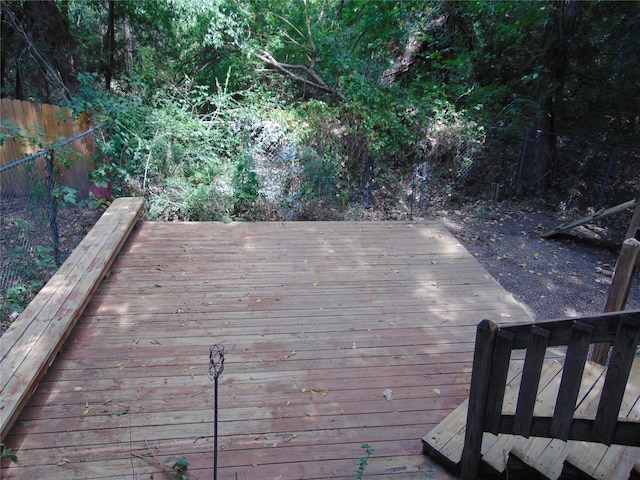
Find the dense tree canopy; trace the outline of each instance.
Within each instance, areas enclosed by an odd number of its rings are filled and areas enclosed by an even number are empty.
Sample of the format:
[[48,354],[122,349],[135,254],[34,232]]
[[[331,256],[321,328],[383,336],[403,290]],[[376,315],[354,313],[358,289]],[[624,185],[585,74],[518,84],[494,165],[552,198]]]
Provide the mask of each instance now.
[[[543,2],[312,0],[47,0],[38,2],[1,0],[2,12],[1,96],[68,105],[104,124],[97,177],[117,183],[122,190],[143,189],[159,217],[207,218],[260,212],[315,199],[344,205],[350,201],[367,202],[397,188],[417,164],[429,162],[431,187],[481,194],[493,183],[510,193],[586,202],[623,200],[638,189],[640,161],[640,3],[560,0]],[[193,198],[188,206],[177,199]]]

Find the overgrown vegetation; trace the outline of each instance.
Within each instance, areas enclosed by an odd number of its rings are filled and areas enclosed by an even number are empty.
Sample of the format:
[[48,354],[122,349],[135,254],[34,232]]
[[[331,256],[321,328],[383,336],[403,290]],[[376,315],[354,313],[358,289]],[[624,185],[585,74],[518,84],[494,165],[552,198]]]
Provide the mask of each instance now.
[[[113,195],[137,194],[146,196],[150,219],[191,220],[306,218],[341,218],[348,210],[393,202],[401,208],[407,204],[406,190],[414,165],[428,160],[431,187],[455,203],[463,195],[486,196],[497,183],[504,195],[543,194],[551,203],[609,204],[633,194],[640,180],[639,65],[637,59],[640,16],[633,2],[600,3],[596,2],[394,2],[281,0],[264,5],[262,1],[129,1],[3,2],[3,58],[14,59],[2,65],[2,95],[65,103],[103,126],[92,182],[113,188]],[[36,21],[58,25],[62,31],[45,40],[36,29]],[[29,40],[41,55],[20,55]]]

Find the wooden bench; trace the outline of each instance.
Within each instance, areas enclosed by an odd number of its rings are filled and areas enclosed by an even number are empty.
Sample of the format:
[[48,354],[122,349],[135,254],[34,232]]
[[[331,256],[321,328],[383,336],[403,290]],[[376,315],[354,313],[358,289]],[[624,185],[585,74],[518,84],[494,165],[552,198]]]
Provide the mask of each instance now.
[[0,411],[1,429],[0,440],[4,439],[26,403],[58,353],[84,310],[143,211],[143,198],[120,198],[115,200],[91,230],[49,281],[4,334],[0,339]]

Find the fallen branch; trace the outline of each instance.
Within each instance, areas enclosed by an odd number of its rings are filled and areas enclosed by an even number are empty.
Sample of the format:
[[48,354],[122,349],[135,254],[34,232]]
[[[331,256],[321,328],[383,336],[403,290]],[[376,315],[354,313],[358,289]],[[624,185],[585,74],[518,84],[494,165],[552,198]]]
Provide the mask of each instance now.
[[[312,68],[304,65],[296,64],[290,64],[277,61],[269,52],[264,50],[255,54],[256,57],[283,75],[297,83],[313,88],[337,97],[342,101],[346,101],[346,97],[340,92],[330,88],[318,73]],[[295,73],[291,70],[298,70],[304,72],[308,78],[306,78]]]

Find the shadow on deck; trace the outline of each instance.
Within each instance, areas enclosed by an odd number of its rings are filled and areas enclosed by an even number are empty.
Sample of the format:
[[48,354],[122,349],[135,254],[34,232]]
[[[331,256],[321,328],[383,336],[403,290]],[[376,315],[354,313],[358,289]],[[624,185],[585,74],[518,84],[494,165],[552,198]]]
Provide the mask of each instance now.
[[[528,320],[528,316],[441,224],[428,222],[162,223],[140,222],[128,237],[124,229],[120,238],[126,240],[105,277],[80,308],[76,324],[57,339],[46,334],[68,310],[66,306],[51,316],[31,310],[31,321],[48,325],[21,354],[26,358],[45,345],[66,342],[55,360],[44,362],[41,378],[28,393],[13,422],[3,412],[3,441],[18,456],[18,464],[2,458],[2,478],[94,479],[101,478],[149,478],[167,458],[184,456],[190,464],[187,472],[195,478],[211,478],[213,454],[213,385],[208,374],[209,345],[223,344],[226,351],[225,370],[219,385],[220,426],[219,479],[274,479],[354,478],[366,442],[375,450],[365,469],[365,478],[448,479],[455,477],[423,454],[420,439],[468,397],[476,325],[482,318],[501,323]],[[9,350],[10,331],[1,338],[3,353]],[[21,381],[34,372],[14,369]],[[100,249],[87,242],[82,246],[97,255]],[[2,355],[3,384],[9,362]],[[95,228],[110,230],[104,222]]]

